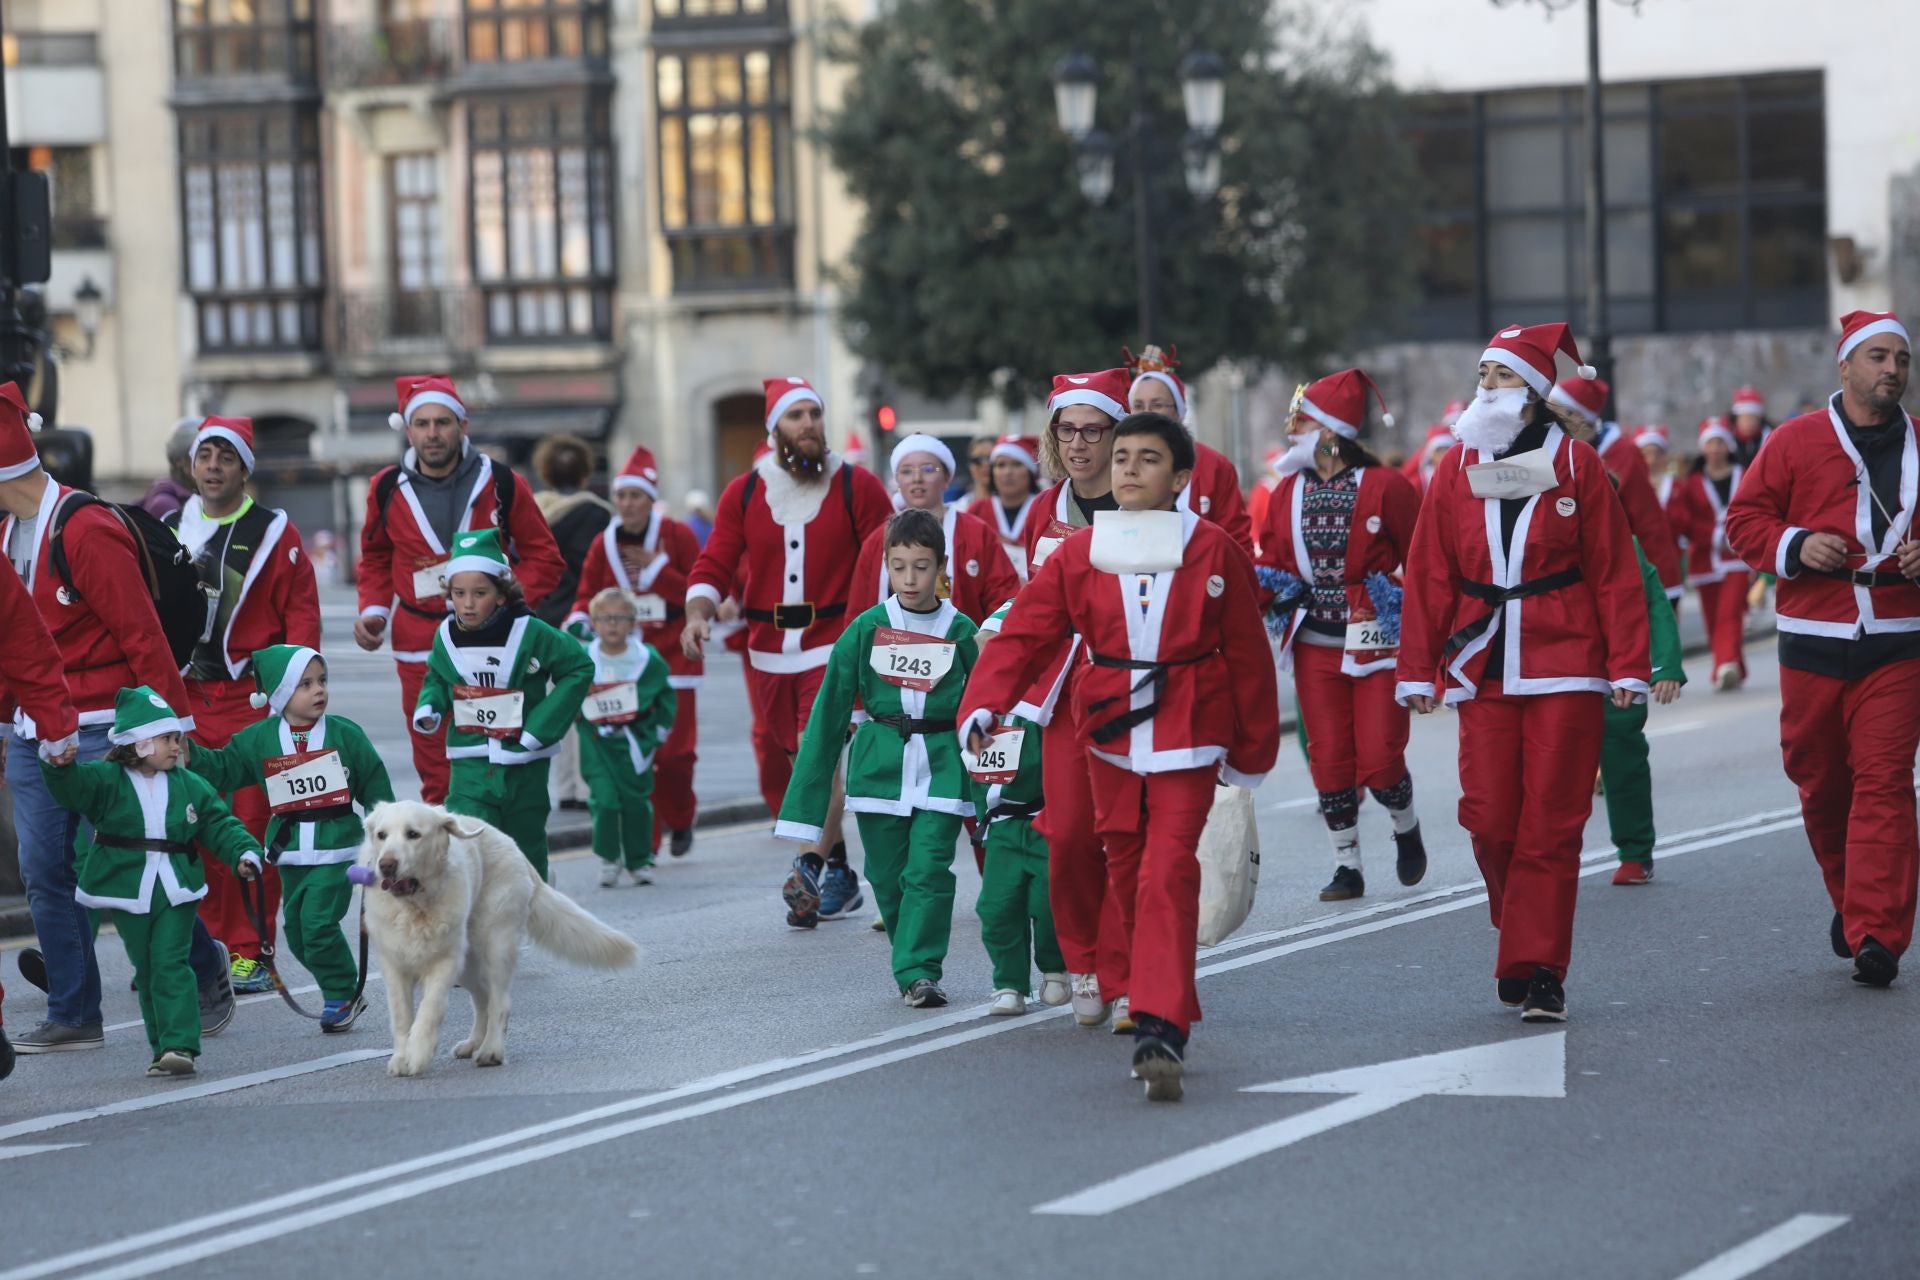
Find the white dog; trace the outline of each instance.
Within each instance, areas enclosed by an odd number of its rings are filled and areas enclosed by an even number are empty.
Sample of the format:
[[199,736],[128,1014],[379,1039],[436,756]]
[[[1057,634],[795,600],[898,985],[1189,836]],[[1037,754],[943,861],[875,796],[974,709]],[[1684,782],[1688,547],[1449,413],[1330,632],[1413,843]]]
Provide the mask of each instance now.
[[436,1051],[451,989],[457,981],[471,995],[475,1009],[474,1032],[453,1051],[483,1067],[503,1064],[511,985],[523,937],[578,965],[609,969],[633,964],[639,952],[633,940],[598,921],[567,897],[541,882],[513,840],[487,823],[416,802],[381,803],[367,816],[360,863],[374,871],[379,887],[366,889],[365,923],[380,956],[388,994],[395,1051],[388,1067],[392,1076],[424,1074]]

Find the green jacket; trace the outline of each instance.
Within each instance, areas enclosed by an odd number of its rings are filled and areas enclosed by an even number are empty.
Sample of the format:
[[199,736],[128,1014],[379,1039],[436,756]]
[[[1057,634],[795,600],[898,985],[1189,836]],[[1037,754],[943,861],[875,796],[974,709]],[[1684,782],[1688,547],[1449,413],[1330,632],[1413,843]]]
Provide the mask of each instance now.
[[[1019,772],[1014,781],[1002,784],[984,785],[976,783],[979,800],[978,821],[984,825],[1009,819],[1015,815],[993,816],[993,810],[1002,805],[1024,805],[1038,803],[1044,799],[1042,788],[1042,725],[1022,717],[1010,715],[1004,719],[1007,726],[1025,731],[1018,763]],[[1035,814],[1022,819],[1030,822],[1039,815]]]
[[[225,748],[193,747],[189,767],[226,795],[249,786],[265,786],[265,761],[297,751],[292,731],[282,717],[272,715],[240,731]],[[279,864],[305,866],[353,862],[365,837],[362,818],[346,815],[318,821],[275,815],[269,819],[265,840],[269,848],[280,845]],[[351,800],[366,812],[379,803],[396,799],[384,762],[359,725],[341,716],[323,715],[308,732],[306,751],[336,750],[346,773]]]
[[[945,600],[934,614],[916,615],[903,610],[895,597],[855,617],[835,643],[805,731],[776,828],[778,837],[809,842],[818,840],[831,795],[834,772],[857,699],[862,709],[847,756],[846,810],[906,817],[920,810],[968,816],[976,813],[978,787],[965,772],[953,726],[966,682],[977,657],[974,623]],[[875,633],[881,626],[914,631],[955,642],[951,668],[931,692],[903,689],[881,678],[869,664]],[[948,721],[948,728],[903,737],[896,726],[876,722],[874,716]]]
[[1639,563],[1648,610],[1651,647],[1652,682],[1669,681],[1687,682],[1682,662],[1683,654],[1676,618],[1670,601],[1655,569],[1647,559],[1635,539],[1635,548]]
[[[584,701],[578,719],[582,735],[595,735],[604,741],[619,740],[624,744],[635,774],[645,774],[650,770],[655,753],[671,734],[677,715],[677,691],[668,684],[669,670],[666,660],[651,646],[640,641],[637,635],[629,640],[629,649],[636,648],[644,655],[644,665],[635,680],[639,713],[635,720],[624,725],[601,726],[593,724],[587,717]],[[598,682],[599,641],[597,637],[586,640],[584,647]]]
[[147,914],[156,883],[164,890],[169,904],[181,907],[205,897],[205,874],[196,854],[114,847],[97,842],[100,835],[185,843],[195,841],[233,868],[245,854],[261,855],[259,846],[207,780],[183,768],[153,776],[151,788],[142,788],[145,778],[118,764],[101,761],[56,767],[41,763],[48,790],[57,803],[87,819],[94,831],[78,846],[76,901],[87,907]]
[[[521,765],[557,755],[593,681],[593,665],[579,643],[531,614],[524,614],[512,623],[498,666],[481,665],[489,650],[454,646],[451,637],[455,622],[449,617],[437,630],[412,722],[421,732],[431,732],[445,723],[448,760],[485,759],[497,765]],[[494,738],[456,726],[452,712],[455,686],[461,685],[520,691],[524,698],[522,731],[517,739]]]

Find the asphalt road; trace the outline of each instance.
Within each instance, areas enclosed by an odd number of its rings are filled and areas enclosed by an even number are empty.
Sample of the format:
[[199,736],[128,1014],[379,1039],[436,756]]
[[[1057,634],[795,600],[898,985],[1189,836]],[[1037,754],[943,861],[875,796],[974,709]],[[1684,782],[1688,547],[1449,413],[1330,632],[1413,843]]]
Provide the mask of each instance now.
[[[1777,678],[1768,645],[1754,645],[1749,687],[1719,696],[1698,685],[1652,721],[1663,844],[1652,887],[1613,889],[1603,816],[1593,819],[1565,1028],[1524,1027],[1492,998],[1493,940],[1465,836],[1454,824],[1456,721],[1443,713],[1417,722],[1411,759],[1433,862],[1426,884],[1406,890],[1393,881],[1385,815],[1363,810],[1370,896],[1336,908],[1315,900],[1331,862],[1301,758],[1290,746],[1258,798],[1264,855],[1260,901],[1242,933],[1200,957],[1206,1020],[1195,1034],[1185,1102],[1149,1105],[1127,1077],[1127,1043],[1048,1011],[1008,1020],[983,1015],[990,982],[971,903],[979,881],[964,857],[945,1012],[908,1011],[893,994],[883,937],[858,920],[797,934],[782,927],[776,888],[788,853],[759,827],[711,830],[651,888],[597,889],[588,859],[557,862],[559,886],[644,945],[638,969],[589,976],[528,952],[504,1068],[483,1071],[449,1057],[471,1014],[457,996],[434,1068],[423,1079],[390,1080],[382,1006],[347,1036],[322,1037],[267,997],[251,998],[187,1084],[150,1082],[125,958],[103,937],[110,1032],[105,1051],[26,1059],[0,1090],[0,1276],[581,1274],[850,1276],[1101,1275],[1730,1278],[1914,1274],[1920,1258],[1920,1116],[1905,1095],[1919,1045],[1907,979],[1887,992],[1859,989],[1827,948],[1827,908],[1777,759]],[[9,985],[9,1022],[31,1024],[38,992]]]

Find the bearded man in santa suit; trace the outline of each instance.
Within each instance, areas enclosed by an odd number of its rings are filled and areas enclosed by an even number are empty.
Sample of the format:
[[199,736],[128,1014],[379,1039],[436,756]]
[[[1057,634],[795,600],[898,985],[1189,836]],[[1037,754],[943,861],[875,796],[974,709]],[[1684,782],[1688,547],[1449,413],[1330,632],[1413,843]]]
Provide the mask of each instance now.
[[1589,442],[1616,481],[1616,491],[1635,539],[1669,593],[1681,589],[1683,582],[1678,550],[1640,450],[1618,423],[1605,416],[1612,390],[1605,380],[1574,377],[1558,381],[1548,399],[1560,411],[1577,436]]
[[[1224,454],[1195,440],[1196,462],[1192,479],[1179,498],[1179,510],[1191,510],[1221,526],[1251,557],[1255,553],[1254,532],[1235,466]],[[1176,372],[1176,348],[1170,346],[1164,351],[1150,344],[1136,357],[1125,351],[1132,377],[1126,406],[1133,413],[1159,413],[1183,424],[1192,436],[1186,385]]]
[[[865,537],[884,526],[894,508],[881,480],[829,449],[824,424],[824,401],[803,377],[765,379],[765,424],[773,449],[746,474],[730,482],[716,503],[714,528],[689,577],[681,648],[689,658],[702,653],[722,600],[737,593],[748,625],[746,678],[754,712],[780,752],[790,760],[796,755],[834,644],[849,621],[855,562]],[[798,855],[783,887],[789,926],[812,929],[821,919],[840,918],[862,901],[857,877],[848,865],[842,836],[839,781],[817,845]]]

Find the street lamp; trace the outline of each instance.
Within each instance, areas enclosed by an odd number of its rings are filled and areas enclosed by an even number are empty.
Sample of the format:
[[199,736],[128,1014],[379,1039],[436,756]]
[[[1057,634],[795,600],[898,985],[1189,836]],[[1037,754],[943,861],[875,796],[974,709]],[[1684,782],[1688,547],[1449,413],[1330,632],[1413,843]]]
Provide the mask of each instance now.
[[84,358],[90,359],[94,352],[96,338],[102,318],[104,295],[90,275],[84,277],[74,295],[76,321],[86,340]]
[[1054,76],[1056,109],[1061,129],[1072,141],[1079,142],[1092,131],[1098,92],[1098,68],[1092,57],[1080,52],[1073,52],[1062,57],[1056,65]]
[[1212,136],[1219,130],[1224,112],[1225,65],[1218,55],[1205,51],[1191,53],[1183,62],[1181,72],[1183,101],[1190,130]]
[[1074,151],[1074,158],[1080,189],[1087,200],[1094,205],[1103,205],[1110,195],[1114,184],[1116,148],[1112,138],[1103,131],[1094,130],[1080,137]]

